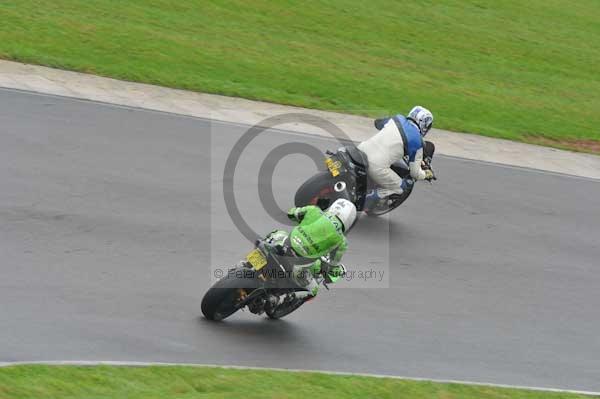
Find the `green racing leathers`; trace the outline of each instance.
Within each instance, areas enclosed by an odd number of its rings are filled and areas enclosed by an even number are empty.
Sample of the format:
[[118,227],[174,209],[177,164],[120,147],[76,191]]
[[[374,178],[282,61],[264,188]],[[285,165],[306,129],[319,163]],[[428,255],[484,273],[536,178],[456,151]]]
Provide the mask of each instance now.
[[315,261],[304,264],[294,265],[293,278],[296,283],[307,290],[312,297],[317,294],[319,285],[315,278],[322,275],[327,283],[336,282],[342,275],[344,269],[340,261],[347,248],[347,242],[345,238],[341,221],[334,215],[322,210],[318,207],[309,205],[304,207],[289,209],[288,217],[299,224],[290,233],[280,230],[273,231],[267,238],[272,245],[279,245],[284,246],[287,241],[293,256]]

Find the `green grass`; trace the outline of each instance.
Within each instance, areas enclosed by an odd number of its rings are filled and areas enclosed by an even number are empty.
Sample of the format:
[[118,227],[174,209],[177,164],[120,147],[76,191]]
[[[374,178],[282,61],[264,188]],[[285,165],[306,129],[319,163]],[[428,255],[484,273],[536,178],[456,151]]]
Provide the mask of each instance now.
[[0,2],[0,57],[180,88],[374,116],[389,112],[405,112],[416,102],[430,107],[435,114],[437,127],[510,139],[587,148],[580,141],[600,141],[600,1],[592,0],[565,1],[561,0],[403,0],[321,0],[294,1],[274,0],[93,0],[4,0]]
[[43,399],[52,398],[71,399],[78,398],[93,399],[126,398],[130,399],[179,398],[231,398],[262,399],[277,398],[294,399],[318,398],[337,399],[350,398],[431,399],[570,399],[591,397],[580,395],[454,384],[444,384],[428,382],[319,374],[194,367],[114,367],[108,366],[86,367],[28,365],[0,368],[0,399]]

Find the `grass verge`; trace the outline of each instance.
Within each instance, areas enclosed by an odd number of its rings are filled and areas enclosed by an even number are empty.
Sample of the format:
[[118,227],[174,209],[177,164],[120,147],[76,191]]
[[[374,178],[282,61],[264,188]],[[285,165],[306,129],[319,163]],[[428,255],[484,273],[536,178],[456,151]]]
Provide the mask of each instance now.
[[234,398],[261,399],[270,398],[303,399],[309,397],[340,399],[345,398],[402,398],[419,399],[423,398],[464,399],[562,399],[591,398],[582,395],[533,391],[482,386],[475,386],[365,377],[331,375],[316,373],[296,373],[290,372],[174,366],[138,367],[95,366],[58,366],[25,365],[0,368],[0,399],[34,399],[59,398],[66,399],[83,398],[87,399],[112,398],[146,399],[161,398]]
[[567,3],[562,0],[475,0],[403,1],[309,0],[305,1],[237,0],[99,0],[84,2],[77,0],[5,0],[0,3],[0,57],[160,85],[294,105],[375,116],[390,112],[405,112],[417,102],[433,109],[438,127],[515,140],[540,143],[594,152],[600,137],[600,73],[600,1],[584,0]]

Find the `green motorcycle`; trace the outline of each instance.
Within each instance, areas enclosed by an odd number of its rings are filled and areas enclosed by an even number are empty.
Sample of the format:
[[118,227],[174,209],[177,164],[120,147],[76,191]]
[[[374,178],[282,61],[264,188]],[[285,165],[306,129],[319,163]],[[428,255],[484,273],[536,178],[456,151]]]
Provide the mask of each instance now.
[[[230,269],[227,274],[214,284],[204,295],[201,306],[202,312],[207,319],[217,321],[225,319],[241,309],[248,308],[251,312],[259,315],[265,313],[270,319],[278,319],[292,313],[309,300],[313,298],[306,290],[294,282],[294,263],[303,262],[311,262],[315,260],[306,260],[285,256],[282,247],[270,245],[266,240],[262,239],[255,242],[255,248],[237,266]],[[317,281],[327,287],[324,277],[319,274]]]

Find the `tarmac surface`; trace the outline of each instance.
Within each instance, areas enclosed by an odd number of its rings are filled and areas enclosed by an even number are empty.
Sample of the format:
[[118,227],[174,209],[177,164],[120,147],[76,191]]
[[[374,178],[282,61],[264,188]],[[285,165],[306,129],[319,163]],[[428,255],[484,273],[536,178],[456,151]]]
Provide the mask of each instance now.
[[[274,322],[245,312],[217,324],[202,319],[199,302],[212,281],[217,265],[228,266],[240,259],[251,247],[225,209],[222,186],[225,162],[235,142],[249,129],[245,126],[44,95],[0,89],[0,362],[46,360],[96,360],[182,362],[332,370],[600,391],[600,181],[440,156],[433,161],[439,179],[435,184],[419,183],[411,199],[385,219],[361,218],[349,236],[350,248],[344,262],[358,274],[329,291],[323,289],[316,299],[285,319]],[[268,185],[256,177],[264,159],[273,147],[290,142],[307,143],[319,149],[335,148],[337,143],[318,137],[272,130],[255,139],[243,153],[234,180],[237,203],[250,226],[262,234],[284,226],[269,216],[259,201],[258,191],[269,192]],[[276,201],[282,209],[290,206],[296,188],[316,170],[309,158],[294,155],[264,163],[275,168],[273,183]]]

